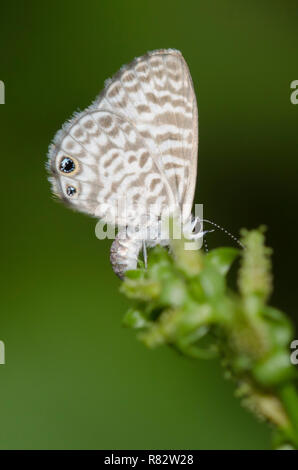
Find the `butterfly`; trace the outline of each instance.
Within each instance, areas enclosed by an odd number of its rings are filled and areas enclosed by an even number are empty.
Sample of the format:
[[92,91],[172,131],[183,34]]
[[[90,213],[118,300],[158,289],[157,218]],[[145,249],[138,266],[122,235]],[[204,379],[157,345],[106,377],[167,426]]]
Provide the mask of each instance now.
[[123,66],[113,78],[106,81],[104,89],[91,105],[82,112],[76,113],[57,133],[49,149],[47,165],[53,192],[70,207],[100,219],[105,223],[117,225],[119,231],[111,246],[110,258],[113,269],[121,279],[127,270],[136,269],[140,249],[159,244],[169,244],[169,240],[162,239],[160,225],[165,212],[173,214],[179,209],[186,225],[190,221],[196,181],[198,142],[198,109],[192,80],[188,66],[180,51],[173,49],[162,49],[150,52],[133,60],[130,64]]

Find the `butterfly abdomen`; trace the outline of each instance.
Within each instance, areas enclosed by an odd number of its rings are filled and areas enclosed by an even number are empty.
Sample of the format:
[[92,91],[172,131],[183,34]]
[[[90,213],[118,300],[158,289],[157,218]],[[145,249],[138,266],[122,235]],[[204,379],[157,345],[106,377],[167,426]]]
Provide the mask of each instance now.
[[119,231],[115,239],[112,244],[110,252],[110,260],[114,271],[117,276],[121,279],[123,279],[126,271],[128,270],[132,270],[137,268],[138,255],[142,247],[142,240],[134,238],[128,237],[126,231],[123,232]]

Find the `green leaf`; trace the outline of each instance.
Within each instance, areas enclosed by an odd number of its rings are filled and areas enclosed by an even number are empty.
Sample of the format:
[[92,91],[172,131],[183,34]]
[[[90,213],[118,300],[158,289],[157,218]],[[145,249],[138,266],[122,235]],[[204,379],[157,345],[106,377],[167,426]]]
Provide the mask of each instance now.
[[128,310],[123,319],[123,325],[127,327],[130,327],[134,329],[141,329],[149,326],[151,324],[147,320],[143,313],[140,311],[132,308]]
[[293,337],[293,327],[290,321],[285,314],[274,308],[265,306],[262,310],[263,315],[268,324],[269,333],[270,333],[272,341],[272,345],[275,347],[288,347],[290,342]]
[[173,261],[169,254],[167,249],[158,246],[150,251],[150,255],[148,259],[148,267],[146,273],[147,277],[153,280],[159,281],[167,279],[172,277],[175,270],[173,266]]
[[144,273],[143,273],[142,269],[138,269],[134,270],[129,270],[125,272],[125,278],[130,279],[140,279],[144,277]]
[[200,281],[206,297],[210,299],[218,297],[224,294],[225,290],[225,281],[224,277],[220,274],[218,270],[210,267],[205,267],[199,275],[199,279]]
[[187,335],[183,336],[177,341],[176,345],[181,352],[191,357],[199,359],[211,359],[218,356],[218,345],[216,344],[214,336],[210,334],[210,328],[206,326],[201,326]]
[[294,379],[296,376],[296,371],[290,361],[290,355],[288,351],[278,350],[267,358],[258,362],[254,368],[253,373],[254,377],[261,386],[270,387],[280,385],[287,381]]
[[212,266],[218,270],[220,274],[225,275],[230,268],[233,262],[239,254],[239,250],[232,248],[226,247],[228,248],[218,248],[211,251],[206,255],[206,259],[209,261]]
[[129,298],[136,299],[144,301],[150,301],[157,298],[160,293],[161,287],[159,283],[154,281],[143,279],[132,279],[126,278],[120,287],[120,291],[124,294]]
[[183,305],[187,301],[188,297],[185,284],[182,279],[172,277],[172,278],[163,283],[161,291],[160,299],[160,303],[165,306],[169,306],[178,307]]

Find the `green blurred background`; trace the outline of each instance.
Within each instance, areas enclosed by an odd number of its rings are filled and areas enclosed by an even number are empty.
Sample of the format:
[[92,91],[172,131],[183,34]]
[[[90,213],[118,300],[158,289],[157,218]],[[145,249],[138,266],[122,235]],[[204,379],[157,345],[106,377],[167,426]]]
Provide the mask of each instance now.
[[[204,203],[204,215],[236,233],[243,227],[253,228],[264,222],[268,227],[268,243],[274,247],[275,291],[272,302],[295,317],[297,282],[297,235],[298,107],[290,103],[290,82],[298,78],[298,1],[224,1],[220,0],[156,1],[113,1],[27,0],[1,2],[0,37],[1,64],[0,75],[6,86],[6,104],[0,106],[2,183],[2,214],[1,242],[2,252],[0,338],[6,344],[6,364],[0,367],[0,448],[115,449],[192,449],[265,449],[270,447],[270,430],[245,411],[233,396],[234,386],[223,379],[219,361],[197,362],[182,358],[167,348],[150,351],[136,341],[134,333],[120,326],[128,302],[118,293],[119,282],[109,264],[109,241],[98,241],[94,235],[95,220],[69,210],[52,200],[44,166],[48,146],[55,132],[74,110],[86,107],[101,90],[104,80],[133,58],[155,48],[179,48],[189,64],[198,98],[200,121],[200,146],[196,202]],[[231,240],[211,234],[208,245],[230,244]]]

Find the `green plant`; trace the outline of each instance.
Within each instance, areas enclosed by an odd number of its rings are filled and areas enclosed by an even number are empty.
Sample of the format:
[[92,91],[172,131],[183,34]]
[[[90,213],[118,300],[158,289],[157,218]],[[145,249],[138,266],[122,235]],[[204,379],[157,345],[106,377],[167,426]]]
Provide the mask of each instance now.
[[[131,300],[132,304],[124,318],[124,324],[137,330],[139,339],[150,348],[165,344],[171,345],[183,354],[196,359],[205,359],[216,356],[220,357],[227,377],[233,379],[236,385],[236,395],[240,398],[243,405],[247,407],[259,417],[271,423],[274,430],[274,448],[289,444],[294,448],[298,448],[298,397],[295,387],[297,371],[290,361],[289,345],[293,336],[293,328],[290,321],[284,313],[268,305],[268,301],[272,288],[271,262],[270,258],[271,250],[264,245],[264,227],[257,230],[242,231],[242,242],[245,248],[241,251],[231,248],[217,248],[204,255],[201,250],[190,251],[184,250],[184,240],[172,240],[170,253],[162,247],[156,247],[151,251],[148,262],[148,267],[129,272],[121,286],[121,292]],[[240,267],[238,271],[238,289],[231,290],[227,281],[227,275],[233,262],[239,255]]]

